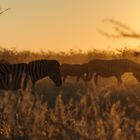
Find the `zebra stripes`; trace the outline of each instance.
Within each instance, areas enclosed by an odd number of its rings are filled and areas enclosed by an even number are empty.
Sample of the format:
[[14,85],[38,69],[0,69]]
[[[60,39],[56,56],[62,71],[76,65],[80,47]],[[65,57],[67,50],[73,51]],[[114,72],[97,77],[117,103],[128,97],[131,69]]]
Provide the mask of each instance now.
[[[62,84],[60,72],[60,65],[58,61],[54,60],[35,60],[37,61],[33,61],[26,64],[27,63],[9,64],[0,64],[0,89],[11,90],[16,90],[22,88],[25,90],[27,86],[29,79],[30,78],[34,86],[37,81],[47,76],[49,76],[53,81],[56,85],[56,86],[60,86]],[[20,84],[22,83],[23,85]],[[23,84],[22,82],[23,80]]]
[[34,88],[35,83],[39,80],[43,78],[48,76],[55,84],[56,86],[60,86],[62,83],[60,71],[60,65],[58,61],[54,60],[34,60],[36,61],[32,61],[28,63],[28,67],[27,74],[25,82],[24,86],[25,84],[26,86],[30,76],[30,78],[32,82]]
[[10,68],[8,64],[0,64],[0,89],[4,89],[8,88],[9,82],[9,68]]
[[10,86],[10,90],[16,90],[22,88],[23,84],[22,86],[22,79],[24,79],[24,73],[26,75],[27,74],[28,64],[24,63],[20,63],[16,64],[10,64],[9,67],[10,65],[9,71],[10,77],[11,75],[10,79],[11,79],[10,84],[11,88]]
[[19,63],[17,64],[0,64],[0,89],[11,90],[16,90],[20,88],[21,88],[21,81],[24,73],[26,73],[27,69],[27,64],[23,63]]

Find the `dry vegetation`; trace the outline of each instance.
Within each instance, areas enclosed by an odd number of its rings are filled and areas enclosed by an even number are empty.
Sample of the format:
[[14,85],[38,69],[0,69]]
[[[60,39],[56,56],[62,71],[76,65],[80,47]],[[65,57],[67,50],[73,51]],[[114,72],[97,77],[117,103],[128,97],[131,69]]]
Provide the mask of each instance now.
[[[140,140],[140,84],[133,78],[126,75],[124,78],[124,84],[118,87],[114,79],[109,78],[104,81],[104,79],[100,79],[100,83],[99,87],[95,87],[93,80],[87,86],[81,81],[75,84],[70,78],[60,88],[56,88],[52,82],[48,79],[44,79],[38,82],[36,86],[36,91],[38,95],[37,100],[34,107],[34,99],[30,92],[26,92],[18,91],[14,92],[9,91],[5,92],[1,91],[0,98],[0,140],[70,140]],[[63,63],[82,63],[86,62],[91,59],[96,58],[104,58],[108,59],[113,58],[128,58],[140,62],[140,51],[131,50],[127,49],[123,50],[119,50],[117,53],[109,52],[102,52],[94,50],[85,54],[80,51],[75,52],[72,50],[67,54],[63,52],[57,53],[53,53],[50,51],[47,53],[43,52],[37,53],[32,53],[28,51],[20,52],[15,51],[17,50],[12,50],[0,49],[0,59],[6,58],[9,62],[13,63],[20,62],[27,62],[34,59],[40,59],[44,58],[49,59],[56,59]],[[23,94],[23,99],[21,100],[20,96],[20,92]]]
[[86,53],[85,53],[80,50],[76,50],[76,51],[71,49],[68,53],[62,51],[62,52],[57,53],[53,51],[49,51],[47,52],[41,51],[37,53],[28,51],[21,51],[19,52],[15,50],[17,49],[10,49],[0,48],[0,59],[5,59],[12,63],[21,62],[28,62],[32,60],[39,59],[56,59],[61,63],[84,63],[94,58],[109,59],[114,58],[112,59],[119,58],[126,58],[140,62],[140,50],[127,49],[127,47],[121,50],[111,51],[99,51],[95,49],[92,50]]

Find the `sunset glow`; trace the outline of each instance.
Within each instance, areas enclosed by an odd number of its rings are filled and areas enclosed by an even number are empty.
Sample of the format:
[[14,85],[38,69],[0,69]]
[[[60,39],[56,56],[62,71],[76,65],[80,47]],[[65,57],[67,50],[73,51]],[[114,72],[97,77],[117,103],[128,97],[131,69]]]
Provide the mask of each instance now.
[[132,46],[132,48],[136,48],[140,43],[140,39],[110,39],[103,36],[99,34],[98,29],[114,32],[111,25],[106,24],[101,21],[106,18],[112,18],[120,21],[128,25],[138,32],[140,33],[140,9],[139,11],[140,1],[138,0],[87,0],[25,0],[20,1],[18,0],[1,0],[0,3],[2,8],[6,8],[10,7],[12,9],[0,16],[0,46],[7,48],[17,48],[17,50],[27,50],[38,51],[43,50],[66,51],[72,49],[80,49],[86,51],[95,49],[114,50],[117,48],[122,48],[126,46]]

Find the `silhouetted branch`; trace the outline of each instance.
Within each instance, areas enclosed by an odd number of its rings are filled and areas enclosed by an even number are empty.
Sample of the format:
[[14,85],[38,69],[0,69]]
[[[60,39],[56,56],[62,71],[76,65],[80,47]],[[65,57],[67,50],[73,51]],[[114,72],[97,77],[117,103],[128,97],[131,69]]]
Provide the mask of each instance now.
[[100,33],[108,37],[113,38],[139,38],[140,40],[140,34],[135,31],[126,25],[119,22],[113,19],[105,19],[104,22],[108,22],[112,24],[114,29],[118,34],[111,34],[107,32],[100,30],[99,31]]
[[[1,11],[0,11],[0,15],[1,15],[5,12],[11,9],[12,8],[8,8],[6,9],[5,9]],[[0,9],[1,10],[1,7]]]

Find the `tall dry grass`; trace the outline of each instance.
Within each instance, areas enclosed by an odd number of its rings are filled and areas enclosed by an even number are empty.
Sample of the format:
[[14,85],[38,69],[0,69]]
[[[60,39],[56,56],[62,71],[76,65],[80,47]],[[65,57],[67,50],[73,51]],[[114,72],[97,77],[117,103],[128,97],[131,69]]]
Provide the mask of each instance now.
[[[73,80],[69,79],[60,88],[56,88],[52,82],[45,79],[38,82],[36,86],[37,100],[34,107],[34,98],[30,92],[24,92],[20,91],[13,92],[9,91],[5,92],[0,90],[0,140],[140,140],[140,86],[134,78],[128,76],[124,76],[123,84],[119,88],[116,84],[114,79],[99,79],[99,87],[95,87],[95,86],[92,80],[87,86],[81,80],[79,83],[75,83]],[[27,51],[19,52],[13,49],[14,50],[0,49],[0,59],[6,59],[12,63],[22,62],[26,62],[30,61],[34,59],[56,59],[62,63],[82,63],[86,62],[91,59],[96,58],[103,58],[107,59],[114,58],[128,58],[140,62],[140,52],[135,50],[131,50],[127,49],[123,50],[119,50],[117,53],[111,52],[100,51],[94,50],[87,53],[86,54],[80,51],[76,52],[72,50],[68,53],[63,52],[55,53],[50,51],[46,53],[45,52],[35,53]],[[23,98],[21,101],[21,92],[23,94]]]
[[107,59],[122,58],[126,58],[137,61],[139,64],[140,62],[140,51],[139,49],[135,50],[136,49],[130,49],[126,48],[114,51],[101,51],[94,49],[87,52],[83,52],[80,50],[72,50],[72,49],[68,52],[67,53],[62,51],[62,52],[47,51],[47,52],[42,51],[38,52],[37,53],[33,52],[26,50],[28,51],[18,51],[15,49],[10,49],[0,48],[0,59],[5,59],[9,61],[11,63],[24,62],[28,62],[37,59],[56,59],[61,63],[84,63],[92,59],[96,58]]
[[[77,100],[70,98],[68,102],[64,104],[63,93],[63,89],[56,98],[54,107],[49,107],[47,101],[43,101],[43,99],[38,94],[37,100],[33,108],[34,101],[34,97],[28,92],[23,92],[23,98],[22,101],[18,93],[22,91],[12,92],[7,92],[1,93],[0,101],[0,139],[27,140],[60,140],[98,140],[139,140],[140,136],[140,100],[139,87],[135,86],[136,95],[130,95],[134,93],[130,90],[135,87],[129,87],[131,89],[122,89],[118,90],[114,87],[114,91],[109,89],[97,91],[92,84],[88,86],[86,93]],[[74,94],[79,94],[80,91],[78,91]],[[127,92],[123,96],[123,91]]]

